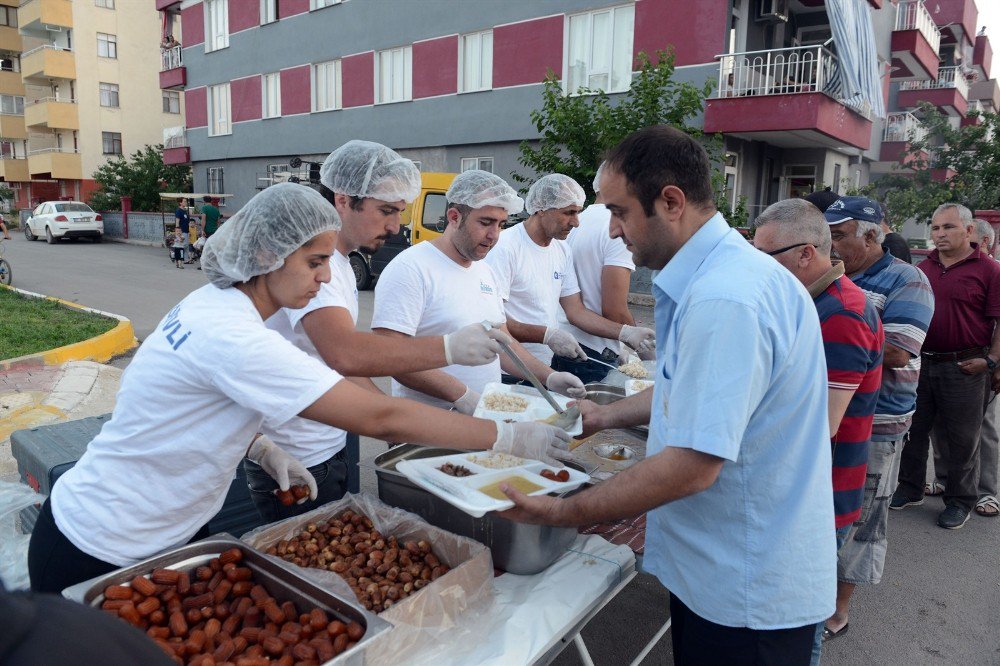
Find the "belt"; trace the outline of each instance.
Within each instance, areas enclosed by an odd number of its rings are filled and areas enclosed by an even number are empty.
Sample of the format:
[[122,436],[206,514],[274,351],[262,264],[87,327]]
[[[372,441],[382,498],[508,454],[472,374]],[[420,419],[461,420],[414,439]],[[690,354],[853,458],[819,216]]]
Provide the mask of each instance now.
[[989,349],[988,347],[976,347],[974,348],[953,352],[921,352],[921,357],[930,362],[952,362],[965,360],[973,358],[984,358]]

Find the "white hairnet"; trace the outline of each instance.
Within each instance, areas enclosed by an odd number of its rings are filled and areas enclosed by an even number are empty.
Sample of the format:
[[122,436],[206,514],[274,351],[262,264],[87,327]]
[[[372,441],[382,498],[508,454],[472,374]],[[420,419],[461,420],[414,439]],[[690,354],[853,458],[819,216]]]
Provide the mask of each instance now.
[[335,193],[362,198],[372,198],[390,202],[403,200],[409,203],[416,199],[421,189],[421,175],[415,164],[384,145],[370,141],[352,140],[332,152],[321,165],[320,176],[321,183]]
[[605,162],[603,160],[598,168],[593,181],[593,189],[595,193],[600,193],[600,180],[604,166]]
[[341,222],[333,206],[315,190],[303,185],[291,183],[282,183],[270,186],[253,197],[249,202],[210,237],[205,245],[201,263],[210,281],[220,289],[281,268],[286,258],[305,243],[323,232],[340,230]]
[[585,193],[582,187],[574,180],[568,176],[561,174],[548,174],[537,181],[531,186],[525,198],[525,207],[529,215],[542,211],[553,209],[558,209],[573,205],[582,206],[585,200]]
[[490,206],[503,207],[510,216],[519,213],[524,209],[524,202],[513,188],[497,175],[481,170],[469,170],[461,173],[457,176],[446,193],[446,200],[450,203],[464,205],[474,209]]

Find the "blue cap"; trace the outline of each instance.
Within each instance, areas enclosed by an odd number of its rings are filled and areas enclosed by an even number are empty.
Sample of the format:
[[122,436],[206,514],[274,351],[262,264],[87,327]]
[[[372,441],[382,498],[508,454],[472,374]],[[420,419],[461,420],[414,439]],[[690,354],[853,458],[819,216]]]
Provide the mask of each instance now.
[[845,196],[838,199],[830,205],[824,213],[827,223],[831,225],[841,223],[853,219],[865,221],[877,224],[881,222],[884,216],[882,209],[878,202],[866,197],[854,196]]

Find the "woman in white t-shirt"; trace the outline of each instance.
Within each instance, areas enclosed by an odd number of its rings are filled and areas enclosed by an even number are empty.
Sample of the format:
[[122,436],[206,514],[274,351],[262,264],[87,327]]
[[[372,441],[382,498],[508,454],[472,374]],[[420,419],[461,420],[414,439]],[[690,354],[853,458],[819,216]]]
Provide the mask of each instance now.
[[144,342],[124,374],[113,415],[77,464],[56,482],[34,528],[29,549],[29,574],[34,591],[54,592],[207,534],[202,528],[222,506],[233,475],[245,455],[261,466],[286,490],[291,483],[308,483],[315,497],[315,482],[303,464],[268,441],[255,438],[263,423],[276,428],[296,415],[385,440],[497,450],[535,458],[567,446],[567,434],[544,424],[499,424],[438,410],[414,402],[377,395],[355,386],[263,324],[279,307],[303,308],[330,277],[330,263],[340,223],[334,210],[317,192],[297,184],[278,184],[258,194],[208,241],[202,263],[212,283],[194,291],[172,309]]

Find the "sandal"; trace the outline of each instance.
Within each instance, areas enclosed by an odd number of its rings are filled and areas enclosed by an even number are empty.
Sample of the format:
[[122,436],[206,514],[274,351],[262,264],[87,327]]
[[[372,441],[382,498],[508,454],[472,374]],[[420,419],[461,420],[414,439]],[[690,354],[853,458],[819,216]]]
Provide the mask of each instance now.
[[825,625],[822,632],[822,642],[825,643],[829,641],[840,637],[847,633],[849,628],[849,622],[840,629],[836,631],[832,631],[828,628]]
[[997,517],[1000,513],[1000,502],[994,495],[988,495],[981,498],[976,505],[975,510],[978,515],[985,517]]
[[935,481],[934,482],[925,484],[924,493],[925,496],[939,496],[944,494],[945,490],[945,486],[939,482]]

